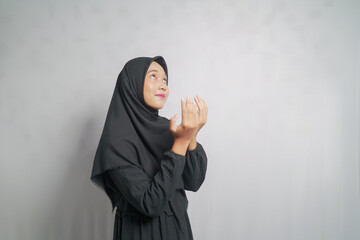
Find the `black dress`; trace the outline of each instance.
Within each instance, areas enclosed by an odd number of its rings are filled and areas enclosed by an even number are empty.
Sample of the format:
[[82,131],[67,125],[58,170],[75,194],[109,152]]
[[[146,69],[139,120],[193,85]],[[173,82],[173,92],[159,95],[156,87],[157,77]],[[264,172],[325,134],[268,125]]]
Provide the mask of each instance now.
[[[107,185],[117,194],[116,212],[114,226],[114,240],[192,240],[193,236],[187,211],[188,201],[184,190],[197,191],[204,181],[207,167],[207,156],[201,144],[197,143],[196,149],[187,152],[185,156],[174,153],[171,149],[165,152],[161,164],[159,171],[155,174],[153,179],[149,179],[145,172],[141,168],[131,165],[124,167],[113,169],[107,172]],[[169,204],[170,199],[177,204],[174,206]]]

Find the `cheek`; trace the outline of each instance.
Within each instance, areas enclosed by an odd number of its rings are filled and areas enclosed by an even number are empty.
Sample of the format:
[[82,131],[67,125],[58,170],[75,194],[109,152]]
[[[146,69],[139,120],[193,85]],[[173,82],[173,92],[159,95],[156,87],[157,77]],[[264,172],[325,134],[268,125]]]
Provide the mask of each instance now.
[[155,91],[153,90],[157,89],[157,84],[154,82],[150,82],[150,80],[148,84],[148,89],[151,91]]
[[153,87],[152,84],[146,83],[145,82],[144,89],[144,94],[147,93],[147,94],[152,92],[153,91]]

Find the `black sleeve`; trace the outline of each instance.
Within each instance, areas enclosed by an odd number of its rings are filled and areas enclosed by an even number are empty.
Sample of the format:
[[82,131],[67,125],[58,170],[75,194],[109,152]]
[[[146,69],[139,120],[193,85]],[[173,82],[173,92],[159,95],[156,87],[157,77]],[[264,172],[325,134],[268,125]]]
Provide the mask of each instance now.
[[120,193],[129,203],[145,215],[152,217],[155,217],[161,215],[168,201],[175,190],[178,183],[181,179],[181,175],[185,165],[185,156],[175,153],[171,150],[164,152],[164,158],[161,162],[160,170],[154,175],[153,179],[150,179],[146,174],[143,169],[132,165],[130,165],[124,168],[120,168],[109,170],[108,173],[113,182]]
[[182,177],[183,177],[184,185],[186,190],[192,191],[196,192],[199,189],[203,182],[205,178],[207,167],[207,157],[205,152],[201,144],[197,142],[197,145],[195,149],[188,151],[187,152],[185,156],[186,160],[186,161]]

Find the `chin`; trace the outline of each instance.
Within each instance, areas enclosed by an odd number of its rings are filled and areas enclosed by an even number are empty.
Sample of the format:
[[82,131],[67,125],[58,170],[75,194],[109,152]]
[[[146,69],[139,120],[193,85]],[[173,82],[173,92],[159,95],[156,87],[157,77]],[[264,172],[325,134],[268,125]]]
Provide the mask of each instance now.
[[150,106],[154,109],[155,109],[159,110],[163,108],[165,106],[160,106],[156,105],[158,106]]

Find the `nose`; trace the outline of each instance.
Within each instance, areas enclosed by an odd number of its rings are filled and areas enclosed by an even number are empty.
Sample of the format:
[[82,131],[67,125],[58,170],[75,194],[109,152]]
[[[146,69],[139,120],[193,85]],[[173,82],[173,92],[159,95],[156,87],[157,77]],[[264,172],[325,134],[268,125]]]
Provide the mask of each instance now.
[[162,82],[162,84],[160,86],[161,89],[166,90],[167,85],[165,84],[167,83]]

